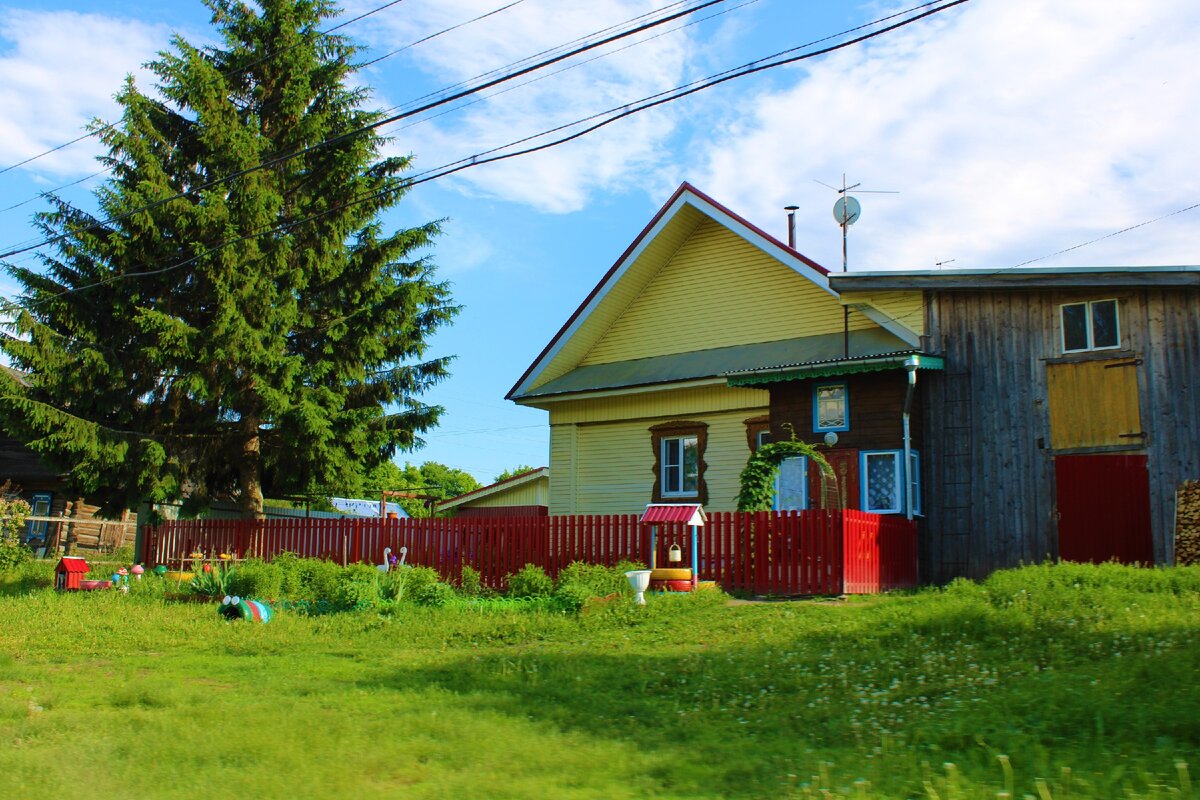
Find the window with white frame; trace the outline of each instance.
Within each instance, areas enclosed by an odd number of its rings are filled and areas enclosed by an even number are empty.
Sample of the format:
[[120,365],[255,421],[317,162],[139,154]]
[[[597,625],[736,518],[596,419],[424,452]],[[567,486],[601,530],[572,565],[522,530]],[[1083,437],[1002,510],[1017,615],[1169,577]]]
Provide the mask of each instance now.
[[844,431],[849,430],[848,388],[845,382],[816,384],[814,388],[813,412],[814,416],[814,431]]
[[773,510],[802,510],[808,507],[807,457],[794,457],[785,459],[780,463],[775,484],[775,496],[773,502]]
[[[885,451],[864,451],[860,454],[861,510],[876,513],[903,513],[906,506],[906,490],[902,467],[904,450],[889,450]],[[916,451],[911,451],[910,470],[914,513],[920,513],[920,481],[919,456]]]
[[1120,348],[1120,340],[1118,302],[1114,299],[1063,304],[1060,308],[1062,351],[1066,353]]
[[697,436],[688,435],[661,438],[661,453],[660,457],[661,475],[661,492],[662,496],[693,497],[698,494],[699,480],[699,441]]

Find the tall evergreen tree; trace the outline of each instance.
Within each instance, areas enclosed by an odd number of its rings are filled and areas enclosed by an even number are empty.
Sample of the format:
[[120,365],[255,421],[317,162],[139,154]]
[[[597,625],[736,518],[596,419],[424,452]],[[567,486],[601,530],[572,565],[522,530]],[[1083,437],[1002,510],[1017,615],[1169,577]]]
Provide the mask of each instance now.
[[[390,232],[379,218],[404,195],[409,158],[381,156],[383,140],[372,132],[352,132],[380,117],[365,107],[368,91],[350,86],[354,46],[343,37],[318,33],[337,10],[329,0],[258,0],[258,9],[237,0],[205,0],[223,44],[198,49],[180,37],[148,67],[158,79],[157,94],[144,93],[129,78],[117,98],[124,112],[119,125],[99,130],[112,176],[96,193],[99,212],[88,214],[55,197],[35,222],[58,242],[40,270],[7,266],[24,290],[14,338],[1,345],[15,365],[29,374],[26,386],[0,375],[0,421],[52,463],[67,471],[74,486],[115,509],[140,501],[236,495],[247,514],[261,515],[264,490],[281,494],[352,484],[436,423],[439,409],[420,402],[421,393],[446,375],[447,358],[427,358],[427,338],[455,315],[446,284],[437,282],[425,251],[439,231],[437,222]],[[222,181],[265,162],[271,166]]]

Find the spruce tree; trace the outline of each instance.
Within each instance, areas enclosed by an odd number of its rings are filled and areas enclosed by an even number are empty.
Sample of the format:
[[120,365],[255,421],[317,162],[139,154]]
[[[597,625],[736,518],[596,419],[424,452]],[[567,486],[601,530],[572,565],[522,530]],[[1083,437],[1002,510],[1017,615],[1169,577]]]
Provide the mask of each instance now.
[[[447,359],[427,356],[427,339],[457,312],[426,254],[439,224],[389,231],[380,218],[404,195],[408,158],[382,155],[384,140],[372,132],[354,132],[380,117],[367,107],[368,91],[350,86],[355,48],[342,36],[319,34],[338,10],[328,0],[259,0],[257,9],[236,0],[205,0],[222,44],[196,48],[178,35],[150,66],[158,91],[145,93],[129,78],[118,95],[122,118],[111,128],[96,123],[112,176],[96,191],[97,211],[90,214],[56,198],[34,221],[55,243],[40,268],[6,267],[24,288],[14,338],[0,345],[28,377],[22,385],[0,370],[0,422],[68,475],[75,488],[114,510],[146,500],[237,498],[247,514],[261,515],[264,490],[280,496],[351,485],[436,424],[439,409],[421,403],[420,394],[446,375]],[[223,180],[264,163],[271,166]]]

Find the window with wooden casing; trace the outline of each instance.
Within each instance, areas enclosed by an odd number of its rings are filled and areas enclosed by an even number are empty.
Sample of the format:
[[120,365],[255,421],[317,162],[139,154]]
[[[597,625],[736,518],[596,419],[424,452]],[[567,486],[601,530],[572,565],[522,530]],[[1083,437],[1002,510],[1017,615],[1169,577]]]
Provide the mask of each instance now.
[[849,418],[848,385],[844,382],[816,384],[813,389],[813,430],[817,432],[826,431],[845,431],[850,429]]
[[1138,360],[1133,358],[1112,358],[1046,364],[1051,446],[1055,450],[1069,450],[1086,448],[1138,448],[1144,444],[1138,397]]
[[1119,305],[1116,299],[1099,300],[1064,304],[1060,308],[1062,353],[1082,352],[1120,348]]
[[651,502],[693,501],[707,503],[707,491],[704,475],[705,468],[704,453],[707,441],[707,424],[688,421],[675,421],[650,427],[655,457],[654,473],[655,478]]

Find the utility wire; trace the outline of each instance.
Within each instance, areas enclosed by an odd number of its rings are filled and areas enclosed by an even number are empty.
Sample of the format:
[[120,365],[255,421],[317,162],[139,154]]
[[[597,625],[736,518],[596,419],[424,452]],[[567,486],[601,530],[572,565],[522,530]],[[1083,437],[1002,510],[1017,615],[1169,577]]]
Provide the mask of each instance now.
[[[118,123],[110,123],[16,163],[0,168],[0,175],[64,149],[72,145],[99,135],[113,128]],[[323,31],[316,32],[315,37],[327,36],[335,31],[394,6],[404,0],[391,0],[391,1]],[[255,66],[293,49],[299,45],[292,45],[277,51],[273,51],[248,65],[226,72],[224,77],[229,78]]]
[[[706,0],[699,4],[659,19],[578,47],[550,58],[422,105],[414,109],[380,119],[309,146],[211,180],[148,204],[99,221],[95,225],[108,225],[213,187],[277,165],[314,151],[343,141],[397,121],[479,92],[579,54],[696,12],[726,0]],[[16,247],[0,254],[1,259],[63,241],[65,234],[44,239],[32,244]]]
[[376,58],[357,65],[359,69],[374,65],[386,59],[394,56],[420,44],[424,43],[465,26],[500,13],[524,2],[524,0],[516,0],[505,5],[473,18],[432,33]]
[[[270,233],[284,233],[297,226],[341,210],[456,173],[469,168],[547,149],[572,140],[631,115],[675,100],[733,79],[768,69],[827,54],[882,35],[953,7],[970,0],[952,0],[944,4],[898,22],[835,45],[776,61],[771,60],[811,45],[791,48],[696,82],[677,87],[674,94],[660,93],[638,101],[639,105],[630,104],[545,132],[421,173],[410,179],[401,179],[385,189],[365,194],[311,215],[280,225],[272,225],[224,241],[187,259],[157,269],[123,273],[49,295],[49,299],[80,292],[128,278],[153,276],[176,270],[227,247]],[[484,157],[490,154],[612,112],[618,113],[593,125],[564,137],[523,150]],[[877,21],[815,41],[822,42],[875,25]],[[915,8],[928,8],[936,3],[926,3]],[[894,14],[882,19],[893,19],[901,14]]]
[[742,3],[641,39],[626,45],[560,68],[544,75],[539,75],[521,83],[504,88],[482,97],[478,97],[435,114],[431,114],[397,128],[396,132],[409,129],[493,98],[569,71],[633,48],[662,37],[754,4],[760,0],[745,0]]

